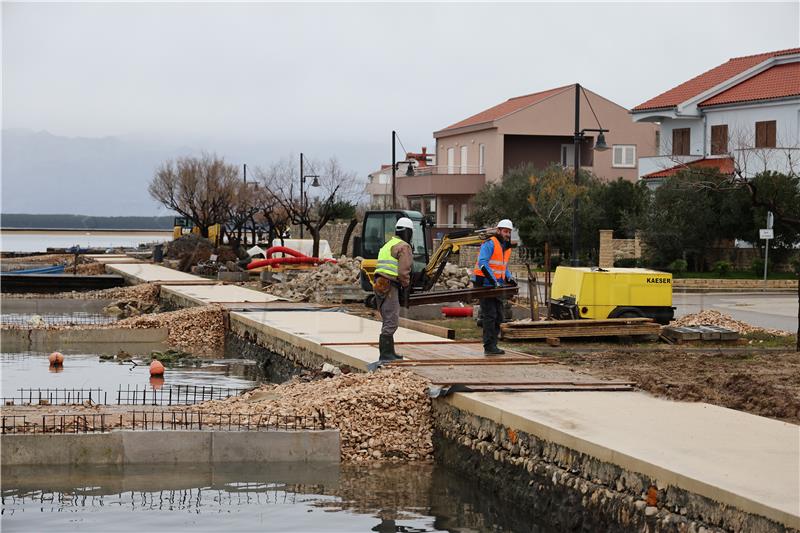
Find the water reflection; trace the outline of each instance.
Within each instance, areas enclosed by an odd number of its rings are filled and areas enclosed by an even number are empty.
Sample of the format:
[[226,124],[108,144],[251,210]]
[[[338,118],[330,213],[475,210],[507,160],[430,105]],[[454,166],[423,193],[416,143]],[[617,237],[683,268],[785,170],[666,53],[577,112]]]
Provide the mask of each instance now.
[[471,481],[462,479],[434,465],[403,465],[376,467],[341,467],[329,464],[248,464],[211,467],[189,466],[83,467],[3,467],[2,512],[2,530],[164,530],[177,531],[196,530],[339,531],[415,532],[442,531],[510,531],[531,530],[534,522],[519,509],[512,509],[489,494],[480,493]]

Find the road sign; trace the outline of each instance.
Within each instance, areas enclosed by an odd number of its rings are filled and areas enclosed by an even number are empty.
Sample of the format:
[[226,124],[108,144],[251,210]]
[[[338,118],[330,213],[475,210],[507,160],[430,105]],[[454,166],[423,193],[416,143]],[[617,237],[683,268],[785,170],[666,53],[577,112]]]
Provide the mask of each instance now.
[[774,239],[774,230],[772,229],[759,229],[760,239],[764,240],[769,239]]
[[768,210],[767,215],[767,220],[766,225],[767,229],[773,229],[774,217],[772,212]]

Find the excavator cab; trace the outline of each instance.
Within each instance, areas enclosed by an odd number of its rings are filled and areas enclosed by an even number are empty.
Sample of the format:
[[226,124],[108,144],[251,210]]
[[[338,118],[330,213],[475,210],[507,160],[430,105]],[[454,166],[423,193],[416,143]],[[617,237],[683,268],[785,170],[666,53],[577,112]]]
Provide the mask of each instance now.
[[416,211],[400,210],[391,210],[387,211],[366,211],[362,227],[361,237],[356,237],[354,249],[356,254],[363,258],[361,268],[360,281],[362,289],[368,292],[372,292],[373,277],[376,266],[378,254],[383,245],[395,235],[395,226],[398,219],[404,217],[411,219],[414,225],[414,229],[411,243],[414,261],[412,270],[415,274],[423,272],[428,262],[429,257],[427,227],[422,214]]

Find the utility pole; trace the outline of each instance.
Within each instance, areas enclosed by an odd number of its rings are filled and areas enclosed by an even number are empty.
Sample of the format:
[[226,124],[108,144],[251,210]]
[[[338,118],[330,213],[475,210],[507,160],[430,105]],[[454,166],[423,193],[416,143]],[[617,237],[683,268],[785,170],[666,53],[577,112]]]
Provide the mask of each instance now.
[[[574,142],[574,179],[576,190],[579,184],[580,146],[580,142],[582,137],[580,127],[580,86],[577,82],[575,85],[575,119]],[[573,203],[572,226],[572,249],[571,266],[579,266],[578,251],[578,215],[579,201],[576,193]]]
[[396,188],[395,184],[396,178],[396,152],[395,147],[396,131],[392,129],[392,209],[397,209],[396,196]]
[[246,163],[244,164],[243,165],[243,173],[244,183],[247,183],[247,167]]
[[[302,152],[300,154],[300,183],[301,187],[300,194],[301,195],[300,202],[300,207],[301,215],[305,216],[303,212],[304,202],[304,156]],[[300,227],[300,239],[304,239],[304,226],[301,220]]]

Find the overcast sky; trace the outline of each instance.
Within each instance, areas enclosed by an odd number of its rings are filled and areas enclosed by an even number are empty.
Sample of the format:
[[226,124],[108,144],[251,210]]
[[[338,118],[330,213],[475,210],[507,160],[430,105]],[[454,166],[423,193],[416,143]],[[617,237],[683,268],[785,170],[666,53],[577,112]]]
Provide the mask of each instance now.
[[[418,4],[324,4],[94,3],[86,4],[2,3],[2,127],[44,130],[59,136],[128,136],[151,141],[200,146],[212,151],[239,143],[255,146],[276,142],[298,151],[348,143],[374,151],[372,168],[388,160],[390,131],[396,128],[407,150],[433,145],[432,132],[511,97],[576,82],[629,108],[733,57],[800,45],[800,10],[797,3],[700,3]],[[355,170],[362,174],[371,169],[360,159]]]

